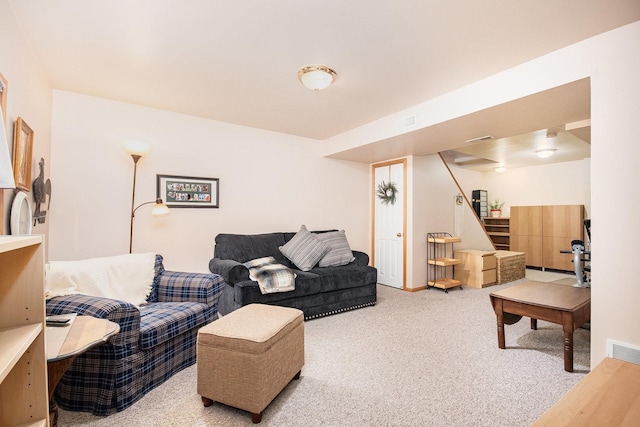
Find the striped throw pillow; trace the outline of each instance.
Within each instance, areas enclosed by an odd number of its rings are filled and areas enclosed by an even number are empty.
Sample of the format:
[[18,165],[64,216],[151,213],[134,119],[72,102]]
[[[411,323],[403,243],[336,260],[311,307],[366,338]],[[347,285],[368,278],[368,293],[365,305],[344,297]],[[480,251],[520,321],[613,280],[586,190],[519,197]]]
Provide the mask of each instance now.
[[344,230],[330,232],[317,234],[318,239],[328,244],[330,249],[319,262],[319,267],[330,267],[346,265],[355,260],[355,258],[351,250]]
[[279,247],[280,252],[292,262],[296,265],[299,270],[304,271],[309,271],[316,265],[329,250],[329,246],[324,242],[318,239],[317,235],[313,234],[307,230],[306,226],[302,225],[300,229],[291,240],[284,245]]

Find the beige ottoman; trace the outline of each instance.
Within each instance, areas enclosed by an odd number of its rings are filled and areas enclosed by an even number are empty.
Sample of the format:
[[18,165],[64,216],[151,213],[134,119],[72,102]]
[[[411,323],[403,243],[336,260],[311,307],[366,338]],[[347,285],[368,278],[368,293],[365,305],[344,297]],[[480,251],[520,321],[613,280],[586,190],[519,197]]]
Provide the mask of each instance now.
[[293,378],[298,379],[304,363],[304,336],[303,311],[291,308],[259,304],[251,304],[240,308],[200,329],[197,340],[197,392],[201,395],[204,406],[209,406],[215,401],[250,412],[254,423],[260,423],[262,416],[262,412]]

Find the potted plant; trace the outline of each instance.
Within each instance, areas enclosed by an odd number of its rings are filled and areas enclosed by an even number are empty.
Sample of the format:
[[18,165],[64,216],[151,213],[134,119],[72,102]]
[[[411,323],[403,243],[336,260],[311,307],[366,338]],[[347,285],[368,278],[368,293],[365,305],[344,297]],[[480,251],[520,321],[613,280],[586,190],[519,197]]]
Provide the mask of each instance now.
[[491,216],[492,217],[496,218],[501,216],[501,209],[505,202],[501,202],[497,199],[495,199],[495,201],[489,205]]

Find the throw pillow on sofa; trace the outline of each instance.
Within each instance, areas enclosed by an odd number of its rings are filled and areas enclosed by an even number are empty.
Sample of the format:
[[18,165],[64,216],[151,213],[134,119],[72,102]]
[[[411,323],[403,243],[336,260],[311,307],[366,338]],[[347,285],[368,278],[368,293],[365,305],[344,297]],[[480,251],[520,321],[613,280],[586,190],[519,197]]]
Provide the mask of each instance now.
[[329,245],[316,237],[318,236],[308,231],[305,225],[302,225],[296,235],[284,245],[279,247],[280,252],[292,262],[296,265],[299,270],[304,271],[309,271],[320,261],[329,250]]
[[319,262],[319,267],[333,267],[346,265],[355,260],[355,258],[349,244],[344,230],[335,231],[317,234],[318,239],[328,244],[330,249]]

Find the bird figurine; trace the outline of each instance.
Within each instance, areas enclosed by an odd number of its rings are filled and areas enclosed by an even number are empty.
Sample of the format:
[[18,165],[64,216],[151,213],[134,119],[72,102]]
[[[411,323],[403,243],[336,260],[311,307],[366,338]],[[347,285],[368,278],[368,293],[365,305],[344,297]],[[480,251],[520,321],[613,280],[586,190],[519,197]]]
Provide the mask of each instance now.
[[[39,165],[39,174],[32,183],[33,190],[33,194],[35,201],[35,209],[33,217],[34,226],[38,223],[44,223],[46,219],[46,215],[49,208],[51,196],[51,183],[48,178],[45,182],[44,175],[44,158],[41,158]],[[47,210],[41,210],[41,206],[47,201],[48,196]]]

